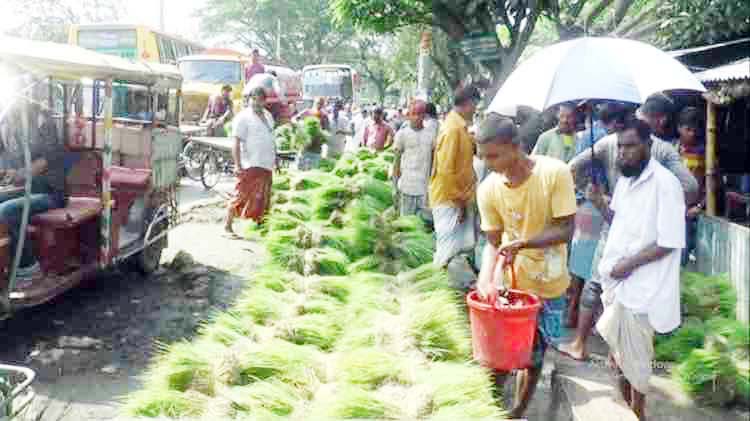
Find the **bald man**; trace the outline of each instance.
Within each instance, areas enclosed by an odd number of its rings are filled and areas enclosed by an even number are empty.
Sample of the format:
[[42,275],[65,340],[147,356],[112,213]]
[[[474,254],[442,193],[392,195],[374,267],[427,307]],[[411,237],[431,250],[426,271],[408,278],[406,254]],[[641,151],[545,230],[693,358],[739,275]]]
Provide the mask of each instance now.
[[397,189],[400,197],[399,206],[401,215],[417,215],[425,217],[430,213],[427,201],[427,195],[432,157],[435,141],[435,132],[424,128],[424,120],[427,108],[424,101],[416,100],[411,103],[407,114],[408,124],[402,126],[395,136],[394,149],[396,156],[393,169],[393,176],[397,183]]

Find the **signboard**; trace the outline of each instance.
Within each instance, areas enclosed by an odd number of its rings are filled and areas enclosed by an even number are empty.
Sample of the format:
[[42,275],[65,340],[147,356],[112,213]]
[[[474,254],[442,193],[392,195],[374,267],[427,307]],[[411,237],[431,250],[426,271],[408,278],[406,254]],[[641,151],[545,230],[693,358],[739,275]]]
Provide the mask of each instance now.
[[478,33],[474,32],[467,35],[460,43],[460,47],[463,53],[472,58],[479,61],[486,61],[495,60],[501,58],[501,52],[497,34],[492,32],[484,33]]

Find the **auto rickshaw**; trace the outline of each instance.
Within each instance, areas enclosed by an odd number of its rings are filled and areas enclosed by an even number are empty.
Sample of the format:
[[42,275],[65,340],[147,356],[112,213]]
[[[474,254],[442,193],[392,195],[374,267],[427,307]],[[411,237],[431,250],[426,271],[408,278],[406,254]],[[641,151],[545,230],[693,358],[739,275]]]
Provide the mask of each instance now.
[[[25,197],[16,247],[11,251],[7,228],[0,223],[0,319],[10,316],[15,310],[45,303],[99,271],[126,262],[145,273],[156,270],[171,227],[177,223],[178,161],[181,143],[179,130],[181,77],[176,66],[136,63],[73,46],[0,37],[0,126],[4,142],[18,144],[26,183],[20,187],[0,179],[0,201],[13,197]],[[30,215],[31,173],[30,148],[34,142],[59,142],[64,146],[65,188],[66,201],[64,207]],[[23,244],[31,241],[41,269],[41,279],[20,287],[16,278]]]
[[22,415],[29,406],[35,395],[31,386],[35,378],[35,372],[29,368],[0,364],[0,421],[9,421]]

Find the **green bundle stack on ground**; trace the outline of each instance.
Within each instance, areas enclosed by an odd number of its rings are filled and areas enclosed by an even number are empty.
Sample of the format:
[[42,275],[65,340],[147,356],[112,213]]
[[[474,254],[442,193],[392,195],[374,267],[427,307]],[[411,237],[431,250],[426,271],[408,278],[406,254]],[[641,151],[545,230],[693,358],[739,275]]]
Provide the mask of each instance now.
[[681,297],[683,322],[680,328],[668,335],[657,335],[655,343],[655,353],[657,360],[673,362],[677,364],[672,373],[675,379],[688,394],[697,401],[707,405],[720,406],[736,403],[746,406],[750,405],[750,384],[748,380],[748,358],[750,354],[750,326],[735,319],[736,296],[733,286],[726,276],[708,276],[691,272],[683,272],[681,276]]
[[503,419],[504,414],[493,396],[491,374],[471,361],[469,325],[458,293],[450,289],[447,272],[431,264],[433,251],[432,238],[419,218],[398,218],[392,208],[393,187],[381,178],[391,158],[364,150],[342,157],[330,173],[319,171],[283,174],[274,184],[277,207],[253,236],[263,238],[271,260],[254,275],[231,308],[206,320],[195,340],[167,345],[144,377],[144,389],[127,397],[125,408],[130,416],[235,420],[377,419],[410,420]]

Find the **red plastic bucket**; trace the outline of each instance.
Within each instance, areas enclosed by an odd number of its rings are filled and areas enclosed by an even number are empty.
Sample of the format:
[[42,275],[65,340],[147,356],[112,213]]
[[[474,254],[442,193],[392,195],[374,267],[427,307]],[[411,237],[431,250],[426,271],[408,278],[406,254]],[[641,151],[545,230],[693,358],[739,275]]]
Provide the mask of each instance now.
[[538,296],[522,291],[512,289],[508,291],[511,301],[520,300],[524,303],[521,307],[504,307],[498,308],[481,299],[477,291],[471,291],[466,298],[469,312],[472,335],[473,357],[483,365],[490,368],[501,371],[528,368],[531,364],[531,359],[537,324],[537,317],[542,304]]

